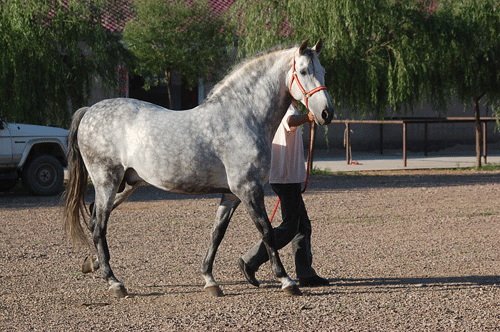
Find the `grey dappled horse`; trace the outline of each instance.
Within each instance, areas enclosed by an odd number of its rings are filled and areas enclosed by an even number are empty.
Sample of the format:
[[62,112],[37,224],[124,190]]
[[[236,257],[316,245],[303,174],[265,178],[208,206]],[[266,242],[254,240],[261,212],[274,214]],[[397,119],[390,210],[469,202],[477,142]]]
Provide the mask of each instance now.
[[295,282],[287,275],[277,252],[273,230],[265,210],[263,184],[267,182],[271,156],[271,142],[281,120],[293,99],[302,101],[313,113],[317,124],[328,125],[333,117],[332,103],[324,85],[324,69],[317,58],[323,45],[321,39],[313,48],[309,48],[307,39],[298,47],[276,50],[255,57],[240,64],[213,89],[202,105],[187,111],[173,111],[148,103],[132,99],[116,99],[104,100],[90,107],[80,109],[74,114],[69,136],[69,182],[66,190],[65,217],[65,229],[75,243],[81,242],[89,244],[80,221],[86,212],[84,200],[89,175],[95,189],[95,200],[89,221],[84,220],[91,233],[97,253],[97,259],[90,257],[85,260],[82,271],[91,272],[100,268],[102,277],[107,281],[111,293],[118,298],[128,295],[124,285],[115,277],[109,264],[110,257],[106,239],[107,222],[111,211],[124,201],[143,181],[167,191],[188,194],[223,193],[211,234],[211,241],[202,265],[201,271],[206,283],[204,287],[207,293],[213,296],[223,295],[212,274],[213,263],[217,249],[224,235],[231,217],[239,204],[243,204],[260,233],[268,251],[274,276],[282,283],[282,289],[286,294],[297,295],[301,293]]

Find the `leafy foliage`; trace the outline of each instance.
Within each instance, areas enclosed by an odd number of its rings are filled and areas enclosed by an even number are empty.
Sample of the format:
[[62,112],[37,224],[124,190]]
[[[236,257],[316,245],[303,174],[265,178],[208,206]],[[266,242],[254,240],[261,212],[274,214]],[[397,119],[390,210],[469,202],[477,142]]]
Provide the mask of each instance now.
[[69,109],[75,109],[85,104],[89,95],[92,81],[97,73],[106,82],[115,82],[117,65],[121,61],[124,49],[119,42],[118,37],[107,32],[101,25],[101,13],[104,5],[109,5],[109,1],[94,1],[90,2],[73,0],[61,1],[36,1],[11,0],[3,1],[0,7],[0,78],[0,116],[6,120],[37,124],[67,126],[71,115]]
[[369,113],[384,116],[392,112],[409,111],[419,102],[430,101],[436,111],[444,111],[452,96],[457,94],[463,103],[470,103],[473,98],[487,93],[489,102],[497,102],[500,95],[499,63],[500,49],[498,42],[500,18],[498,1],[490,0],[431,1],[427,0],[339,0],[333,1],[311,0],[306,3],[296,0],[280,1],[272,0],[238,1],[233,6],[229,17],[240,37],[240,55],[259,51],[279,43],[286,44],[298,43],[307,38],[324,40],[323,52],[320,56],[327,71],[326,83],[337,108],[363,115]]
[[173,70],[178,71],[186,81],[189,86],[194,87],[198,82],[198,78],[207,79],[208,77],[215,79],[222,68],[227,64],[229,57],[226,47],[232,42],[231,35],[225,27],[225,21],[213,13],[207,0],[193,0],[191,4],[183,0],[164,1],[150,0],[135,1],[136,19],[129,21],[125,26],[123,33],[125,45],[138,58],[133,70],[145,77],[148,85],[162,80],[170,83],[170,75]]
[[449,13],[451,20],[456,23],[453,27],[452,52],[452,57],[449,62],[448,72],[452,78],[457,94],[463,103],[469,103],[486,96],[490,105],[496,106],[497,110],[500,98],[500,2],[493,0],[463,0],[452,3],[443,3],[443,11]]

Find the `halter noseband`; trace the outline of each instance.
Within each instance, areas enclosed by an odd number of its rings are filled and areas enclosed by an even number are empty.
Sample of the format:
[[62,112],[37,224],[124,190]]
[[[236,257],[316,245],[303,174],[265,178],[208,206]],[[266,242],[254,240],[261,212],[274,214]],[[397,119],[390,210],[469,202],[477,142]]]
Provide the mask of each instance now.
[[289,91],[292,96],[292,91],[291,91],[294,80],[298,81],[297,82],[297,85],[304,96],[305,104],[306,107],[309,111],[308,102],[308,98],[312,96],[315,93],[322,90],[327,90],[326,86],[320,86],[313,89],[308,92],[307,93],[300,82],[296,72],[296,62],[295,58],[296,54],[294,52],[292,71],[292,76],[289,87]]

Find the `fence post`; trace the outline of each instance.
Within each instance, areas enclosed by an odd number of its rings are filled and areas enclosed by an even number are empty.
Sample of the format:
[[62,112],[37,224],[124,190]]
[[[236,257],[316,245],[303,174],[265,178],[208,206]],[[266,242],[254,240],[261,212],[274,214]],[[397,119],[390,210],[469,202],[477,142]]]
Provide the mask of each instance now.
[[407,122],[404,121],[403,124],[403,151],[404,167],[407,167]]
[[347,120],[346,123],[346,131],[345,136],[346,144],[346,156],[347,164],[349,165],[351,162],[350,149],[351,151],[350,142],[350,124]]
[[426,121],[424,124],[424,156],[427,156],[428,154],[428,124]]
[[380,140],[380,154],[383,155],[383,125],[381,122],[380,124],[379,127],[380,125],[379,131],[380,129],[380,136],[379,134]]
[[487,162],[487,122],[485,121],[483,121],[483,149],[484,163],[486,166]]

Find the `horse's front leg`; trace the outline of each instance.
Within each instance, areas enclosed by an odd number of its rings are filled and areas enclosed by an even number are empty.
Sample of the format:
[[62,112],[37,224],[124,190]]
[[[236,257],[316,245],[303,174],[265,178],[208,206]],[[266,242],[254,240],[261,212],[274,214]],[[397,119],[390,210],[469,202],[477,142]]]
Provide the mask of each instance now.
[[282,284],[282,290],[288,295],[302,295],[302,293],[295,282],[289,277],[284,268],[281,261],[277,250],[274,232],[265,210],[264,197],[264,191],[262,186],[255,186],[253,190],[249,191],[245,195],[247,199],[243,201],[252,220],[261,234],[263,243],[265,244],[270,262],[273,274]]
[[205,280],[205,284],[204,288],[208,295],[217,297],[224,295],[218,284],[215,280],[212,274],[213,264],[217,250],[225,234],[230,220],[240,201],[235,195],[229,194],[223,194],[221,199],[216,218],[211,234],[211,239],[210,244],[202,264],[201,273]]

